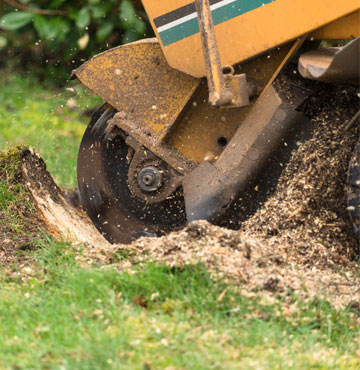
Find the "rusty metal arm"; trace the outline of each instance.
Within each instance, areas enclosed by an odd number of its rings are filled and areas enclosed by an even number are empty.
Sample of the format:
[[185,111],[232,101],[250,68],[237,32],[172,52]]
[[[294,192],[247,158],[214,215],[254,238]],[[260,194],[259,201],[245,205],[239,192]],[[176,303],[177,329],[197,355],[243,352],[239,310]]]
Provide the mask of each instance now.
[[220,61],[220,57],[216,40],[216,38],[209,0],[196,0],[195,3],[197,12],[203,52],[206,68],[209,93],[209,102],[211,106],[218,107],[230,103],[232,96],[231,91],[225,87],[225,81]]
[[247,93],[246,78],[244,74],[235,76],[231,74],[224,75],[220,60],[220,58],[211,11],[209,0],[195,0],[195,4],[197,12],[203,52],[204,60],[206,68],[208,86],[209,90],[209,104],[214,107],[231,106],[237,107],[246,105],[250,102]]

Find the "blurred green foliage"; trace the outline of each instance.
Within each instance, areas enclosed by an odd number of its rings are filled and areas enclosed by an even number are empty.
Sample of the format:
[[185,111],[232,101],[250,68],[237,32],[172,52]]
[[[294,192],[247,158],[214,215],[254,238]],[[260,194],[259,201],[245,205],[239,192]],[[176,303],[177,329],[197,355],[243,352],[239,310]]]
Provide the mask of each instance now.
[[0,0],[0,54],[2,63],[16,60],[20,62],[22,67],[35,67],[40,66],[39,73],[44,72],[44,66],[48,74],[52,74],[53,68],[64,68],[68,71],[95,54],[111,47],[122,44],[135,41],[146,36],[151,30],[148,24],[144,21],[145,15],[139,1],[123,0],[83,0],[79,1],[61,0]]

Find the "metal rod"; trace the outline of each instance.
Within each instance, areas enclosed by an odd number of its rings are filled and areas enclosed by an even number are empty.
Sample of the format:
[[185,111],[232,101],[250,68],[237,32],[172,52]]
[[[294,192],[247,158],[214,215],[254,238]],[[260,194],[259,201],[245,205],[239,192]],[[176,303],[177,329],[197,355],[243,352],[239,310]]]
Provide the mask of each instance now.
[[195,3],[197,12],[203,52],[206,69],[209,92],[209,102],[211,106],[218,107],[227,104],[231,101],[232,97],[231,91],[226,88],[222,69],[220,61],[220,57],[217,44],[214,26],[211,11],[209,0],[195,0]]

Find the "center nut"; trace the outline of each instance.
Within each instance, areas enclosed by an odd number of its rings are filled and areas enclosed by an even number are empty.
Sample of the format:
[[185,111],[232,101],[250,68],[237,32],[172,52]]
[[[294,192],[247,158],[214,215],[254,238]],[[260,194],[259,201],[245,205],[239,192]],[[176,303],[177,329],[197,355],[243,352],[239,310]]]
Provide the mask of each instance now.
[[142,169],[139,173],[137,177],[138,184],[140,188],[144,191],[148,192],[152,192],[156,191],[161,187],[162,183],[162,174],[156,167],[150,166]]

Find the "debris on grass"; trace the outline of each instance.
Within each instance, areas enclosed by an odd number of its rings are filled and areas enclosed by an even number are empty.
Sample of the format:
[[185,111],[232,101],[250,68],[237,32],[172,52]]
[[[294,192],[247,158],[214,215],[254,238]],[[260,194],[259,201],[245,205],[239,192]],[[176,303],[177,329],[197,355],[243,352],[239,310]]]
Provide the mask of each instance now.
[[105,249],[101,246],[88,246],[83,255],[78,257],[79,262],[85,264],[99,264],[107,268],[130,269],[134,266],[151,261],[181,268],[187,265],[203,264],[215,278],[224,278],[229,283],[238,287],[245,296],[265,296],[270,300],[276,297],[283,299],[291,298],[294,294],[304,299],[322,298],[326,297],[331,300],[336,307],[343,307],[360,301],[360,270],[358,264],[354,261],[344,258],[340,265],[328,264],[317,264],[315,257],[312,264],[301,258],[297,261],[293,258],[295,250],[289,258],[289,253],[284,252],[282,244],[268,243],[255,236],[251,237],[244,233],[214,226],[205,221],[196,221],[186,226],[183,230],[171,233],[160,238],[142,238],[129,245],[112,245]]
[[[237,286],[244,295],[286,299],[294,294],[306,299],[323,296],[329,297],[336,307],[355,306],[360,300],[360,274],[357,243],[346,208],[346,189],[347,169],[352,150],[359,137],[359,126],[354,125],[350,130],[343,130],[358,108],[358,100],[355,89],[333,86],[322,90],[309,99],[302,108],[304,112],[312,121],[314,128],[312,138],[298,145],[280,179],[274,193],[256,213],[237,231],[214,226],[204,221],[191,223],[183,229],[158,238],[142,238],[129,245],[109,245],[95,229],[82,210],[73,206],[51,178],[42,159],[28,148],[16,149],[14,172],[8,177],[6,168],[10,168],[5,153],[1,157],[1,182],[7,184],[21,184],[21,199],[31,200],[34,208],[23,212],[19,201],[10,204],[20,214],[26,233],[18,233],[4,228],[11,212],[2,209],[0,215],[1,232],[4,237],[0,251],[2,264],[10,253],[12,243],[39,227],[56,236],[71,240],[78,250],[77,261],[82,264],[124,269],[131,269],[134,264],[141,264],[150,260],[176,267],[201,263],[215,276],[221,276]],[[3,191],[3,198],[10,197]]]
[[179,232],[175,232],[161,238],[152,239],[146,238],[138,240],[130,246],[113,246],[105,251],[89,248],[85,252],[90,262],[96,260],[103,263],[115,263],[124,267],[150,259],[174,266],[179,266],[201,262],[211,270],[238,284],[246,294],[256,294],[286,297],[291,292],[310,298],[320,294],[330,297],[337,307],[360,301],[360,286],[359,249],[347,210],[346,196],[348,163],[360,133],[359,125],[346,132],[345,127],[358,108],[358,98],[355,89],[341,86],[331,86],[321,90],[305,102],[302,110],[311,119],[314,127],[312,138],[299,145],[280,178],[275,192],[255,214],[244,223],[240,232],[216,227],[205,222],[194,222]]

